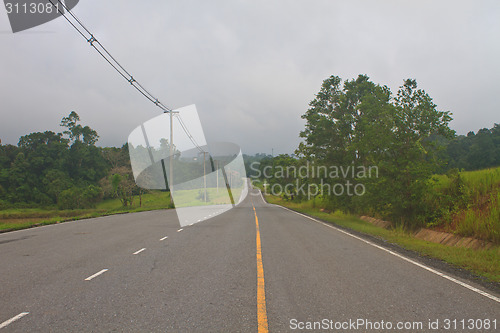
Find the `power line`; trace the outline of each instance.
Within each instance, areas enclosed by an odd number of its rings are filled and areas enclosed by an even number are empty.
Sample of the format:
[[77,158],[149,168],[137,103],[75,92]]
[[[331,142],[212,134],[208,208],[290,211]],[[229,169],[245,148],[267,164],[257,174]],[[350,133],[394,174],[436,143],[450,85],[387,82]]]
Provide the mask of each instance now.
[[[56,7],[55,0],[48,0],[71,25],[111,66],[139,92],[150,101],[165,112],[169,112],[173,110],[166,106],[147,90],[123,67],[97,39],[75,14],[60,0],[57,0],[58,5]],[[73,18],[74,22],[64,13],[64,9]],[[78,28],[78,24],[82,29]]]
[[[163,104],[139,83],[111,54],[100,42],[83,23],[61,0],[56,1],[63,7],[62,11],[59,6],[56,6],[53,0],[48,0],[68,22],[113,68],[138,91],[145,97],[166,113],[174,112],[171,109]],[[177,113],[176,115],[183,130],[194,145],[202,152],[205,152],[198,144],[187,128],[182,119]],[[63,10],[65,10],[72,17],[76,24],[69,19],[65,14]],[[85,32],[76,26],[79,25]]]
[[190,140],[196,147],[200,152],[205,152],[198,144],[195,139],[190,133],[179,114],[174,114],[174,115],[178,120],[182,128]]

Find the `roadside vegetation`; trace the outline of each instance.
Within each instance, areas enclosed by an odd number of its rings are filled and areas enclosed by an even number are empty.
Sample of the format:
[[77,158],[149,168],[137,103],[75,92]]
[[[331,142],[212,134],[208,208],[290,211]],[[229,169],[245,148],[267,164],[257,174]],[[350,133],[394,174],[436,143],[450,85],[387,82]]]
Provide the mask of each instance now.
[[500,167],[481,170],[460,172],[456,169],[452,169],[445,175],[434,176],[432,180],[434,184],[426,199],[427,209],[435,215],[434,219],[427,226],[434,229],[452,233],[463,236],[468,236],[500,244]]
[[[346,81],[332,75],[324,81],[302,118],[306,121],[305,129],[299,134],[303,140],[293,155],[283,154],[277,156],[257,155],[248,159],[247,176],[253,179],[253,183],[267,193],[270,201],[348,228],[375,236],[425,255],[441,259],[460,267],[468,269],[493,281],[500,282],[500,124],[459,136],[448,127],[453,115],[447,111],[440,111],[426,92],[418,87],[415,79],[406,79],[397,92],[393,93],[388,87],[374,83],[365,74]],[[431,243],[414,238],[413,234],[423,227],[492,242],[495,246],[488,250],[474,250]],[[356,217],[363,215],[390,221],[393,227],[389,230],[377,227]]]
[[60,210],[55,206],[51,206],[40,208],[15,208],[0,210],[0,232],[10,230],[16,230],[28,228],[35,226],[51,224],[74,220],[117,214],[170,208],[170,192],[152,191],[149,193],[142,195],[142,203],[141,205],[139,196],[135,196],[132,204],[124,206],[120,199],[116,198],[108,199],[102,201],[93,208],[81,209],[66,209]]
[[32,133],[21,137],[17,146],[11,145],[0,145],[0,211],[8,209],[46,209],[71,210],[96,209],[100,203],[110,199],[118,199],[123,207],[133,207],[138,199],[140,207],[142,195],[148,192],[136,186],[130,164],[128,148],[126,144],[119,148],[114,147],[104,148],[95,146],[99,137],[97,132],[89,127],[81,125],[79,115],[73,111],[62,119],[60,125],[64,129],[61,134],[50,131]]
[[[249,166],[248,176],[266,183],[268,192],[294,202],[301,202],[319,198],[327,210],[360,216],[364,215],[390,221],[396,226],[409,231],[415,231],[425,226],[494,242],[500,242],[499,205],[500,125],[496,123],[492,129],[481,129],[476,134],[472,131],[466,136],[457,136],[449,127],[452,113],[438,110],[431,97],[412,79],[405,80],[399,90],[393,94],[388,87],[371,82],[366,75],[359,75],[356,79],[343,81],[337,76],[327,77],[303,118],[306,122],[305,129],[299,134],[303,139],[294,155],[256,156]],[[470,172],[482,168],[486,170]]]
[[266,195],[266,199],[269,203],[281,205],[297,211],[303,213],[313,216],[336,225],[374,236],[389,243],[396,244],[406,249],[414,251],[422,255],[442,260],[456,267],[466,269],[493,282],[500,283],[500,244],[494,247],[486,250],[476,250],[465,248],[448,246],[434,243],[418,239],[412,236],[412,233],[399,227],[392,229],[385,229],[374,225],[362,220],[355,216],[343,213],[339,211],[335,212],[322,211],[322,202],[317,199],[300,202],[294,202],[283,198],[270,195]]

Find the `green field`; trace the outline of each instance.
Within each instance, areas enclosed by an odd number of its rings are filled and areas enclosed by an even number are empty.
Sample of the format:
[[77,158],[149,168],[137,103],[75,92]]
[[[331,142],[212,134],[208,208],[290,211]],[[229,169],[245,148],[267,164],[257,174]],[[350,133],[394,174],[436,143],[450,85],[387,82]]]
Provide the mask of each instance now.
[[152,191],[153,192],[142,195],[142,205],[140,205],[140,200],[139,196],[135,196],[132,206],[124,207],[119,199],[109,199],[97,204],[96,208],[90,209],[59,210],[55,207],[18,209],[9,209],[0,211],[0,230],[15,230],[27,228],[38,225],[52,224],[64,221],[95,217],[122,213],[144,211],[162,209],[167,209],[170,205],[170,192]]
[[[176,203],[176,207],[186,207],[195,206],[212,205],[231,204],[231,199],[226,188],[206,188],[206,201],[205,198],[205,193],[204,189],[184,190],[174,190],[174,199]],[[241,193],[241,189],[236,188],[231,191],[236,200],[238,200],[239,196]]]
[[[135,196],[132,205],[124,207],[119,199],[107,199],[97,204],[95,208],[89,209],[60,210],[55,207],[10,209],[0,210],[0,231],[25,229],[34,226],[58,223],[65,221],[82,219],[115,214],[173,208],[170,204],[170,192],[152,191],[142,195],[142,204],[139,196]],[[176,191],[176,201],[182,203],[179,207],[221,204],[231,204],[226,188],[207,188],[207,200],[205,203],[205,194],[203,190],[196,190]],[[236,201],[241,193],[241,189],[237,188],[232,191]]]

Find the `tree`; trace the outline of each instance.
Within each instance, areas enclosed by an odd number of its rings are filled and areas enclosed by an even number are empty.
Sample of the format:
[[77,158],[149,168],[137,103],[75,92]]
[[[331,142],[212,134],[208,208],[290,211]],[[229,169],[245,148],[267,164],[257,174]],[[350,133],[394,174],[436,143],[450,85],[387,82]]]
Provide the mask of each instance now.
[[467,136],[458,136],[452,140],[448,140],[446,147],[446,151],[441,154],[442,158],[447,160],[448,164],[442,169],[442,173],[454,168],[469,170],[477,170],[496,166],[500,166],[500,125],[496,124],[491,129],[485,128],[479,130],[476,135],[473,131],[468,132]]
[[[392,117],[394,107],[389,103],[391,95],[389,88],[374,84],[366,75],[359,75],[356,80],[342,82],[338,76],[331,76],[323,82],[321,89],[314,100],[310,102],[310,109],[301,117],[307,121],[306,129],[299,134],[306,141],[299,145],[296,153],[314,163],[332,166],[357,166],[378,163],[390,147],[390,140],[392,125]],[[356,201],[354,197],[346,196],[330,196],[330,200],[333,207],[352,212],[355,210]],[[349,183],[354,185],[359,181],[349,174],[337,179],[324,179],[332,185],[339,183]]]
[[93,145],[97,142],[99,137],[96,131],[92,129],[88,126],[83,127],[79,124],[77,124],[80,120],[79,115],[75,111],[71,111],[68,117],[64,117],[61,122],[60,126],[68,128],[63,133],[68,135],[70,140],[74,142],[78,141],[83,143],[87,145]]
[[59,197],[61,193],[71,187],[72,183],[70,178],[67,173],[61,170],[55,169],[50,169],[45,172],[45,176],[43,180],[46,189],[46,193],[52,198],[53,202],[59,202]]
[[[74,111],[61,120],[61,125],[67,129],[64,133],[56,133],[49,131],[31,133],[20,138],[18,146],[0,145],[0,199],[13,203],[25,203],[31,205],[47,205],[59,203],[61,194],[66,190],[65,194],[71,202],[71,196],[84,196],[78,200],[87,206],[95,204],[92,198],[100,197],[92,186],[97,186],[98,180],[105,176],[110,168],[100,151],[102,150],[94,145],[98,138],[97,132],[86,126],[79,125],[79,116]],[[70,136],[65,139],[64,134]]]
[[449,112],[438,111],[430,96],[422,90],[418,89],[416,81],[412,79],[405,80],[394,99],[388,87],[374,84],[366,75],[359,75],[356,80],[342,82],[338,76],[332,76],[324,81],[320,91],[303,117],[307,121],[305,130],[299,135],[306,140],[299,145],[297,152],[300,156],[320,164],[343,166],[377,166],[380,171],[377,179],[363,179],[353,174],[346,174],[339,180],[356,184],[362,182],[367,185],[367,192],[363,197],[349,196],[329,196],[333,207],[351,212],[376,211],[412,227],[422,222],[422,198],[431,175],[438,165],[436,155],[437,149],[430,137],[437,134],[450,139],[455,133],[448,127],[451,117]]
[[89,185],[85,187],[78,187],[74,186],[61,192],[58,201],[58,209],[74,209],[91,208],[95,208],[97,202],[102,199],[102,190],[100,187],[93,185]]
[[63,133],[68,135],[69,139],[72,143],[68,153],[68,157],[65,162],[65,167],[68,171],[71,178],[76,180],[79,183],[91,183],[96,184],[100,179],[106,175],[109,168],[100,149],[94,146],[99,137],[96,131],[87,126],[83,126],[79,124],[80,118],[76,112],[72,111],[69,116],[62,119],[60,126],[68,128]]
[[21,137],[18,144],[19,149],[23,152],[26,160],[30,167],[30,177],[28,178],[29,184],[32,188],[47,194],[44,179],[46,174],[50,170],[62,170],[68,153],[68,140],[63,138],[61,133],[55,133],[51,131],[42,132],[38,132],[32,133]]
[[112,169],[117,167],[122,166],[130,165],[130,160],[128,148],[128,144],[124,144],[121,148],[113,147],[106,147],[101,149],[101,152],[104,158]]
[[424,217],[423,197],[429,189],[429,179],[439,166],[435,142],[428,140],[432,135],[439,135],[449,139],[456,135],[449,127],[449,123],[452,119],[449,111],[438,111],[430,96],[424,91],[417,88],[417,82],[412,79],[407,79],[399,90],[394,101],[395,106],[393,147],[389,151],[389,155],[393,163],[387,165],[388,173],[390,177],[390,187],[400,196],[392,196],[391,204],[393,208],[392,215],[406,224],[415,227],[424,223]]
[[123,206],[129,206],[133,204],[134,194],[138,194],[140,189],[136,185],[130,168],[124,167],[124,166],[115,168],[110,171],[110,177],[102,179],[100,183],[106,191],[111,191],[112,196],[119,198]]

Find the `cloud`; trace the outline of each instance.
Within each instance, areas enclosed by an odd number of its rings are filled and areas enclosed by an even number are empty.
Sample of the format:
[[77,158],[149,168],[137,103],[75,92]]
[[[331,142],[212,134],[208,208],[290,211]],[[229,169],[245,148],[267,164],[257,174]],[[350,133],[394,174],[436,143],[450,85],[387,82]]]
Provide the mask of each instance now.
[[[301,118],[324,79],[333,74],[349,80],[362,73],[368,74],[374,82],[387,85],[395,92],[406,77],[416,78],[420,87],[426,90],[442,110],[454,112],[453,127],[461,134],[497,123],[500,91],[496,78],[500,72],[500,44],[496,42],[500,33],[500,6],[494,1],[421,1],[412,3],[396,1],[197,1],[105,1],[89,0],[76,5],[74,12],[118,60],[142,84],[165,104],[174,108],[196,103],[208,140],[223,140],[238,143],[246,153],[267,152],[292,153],[300,141],[298,135],[305,125]],[[144,121],[158,115],[160,111],[129,86],[62,18],[23,33],[11,34],[6,14],[0,10],[0,40],[2,44],[0,94],[0,137],[3,142],[17,143],[18,137],[33,131],[58,130],[60,119],[72,110],[78,111],[84,123],[98,130],[101,145],[122,145],[130,131]]]

